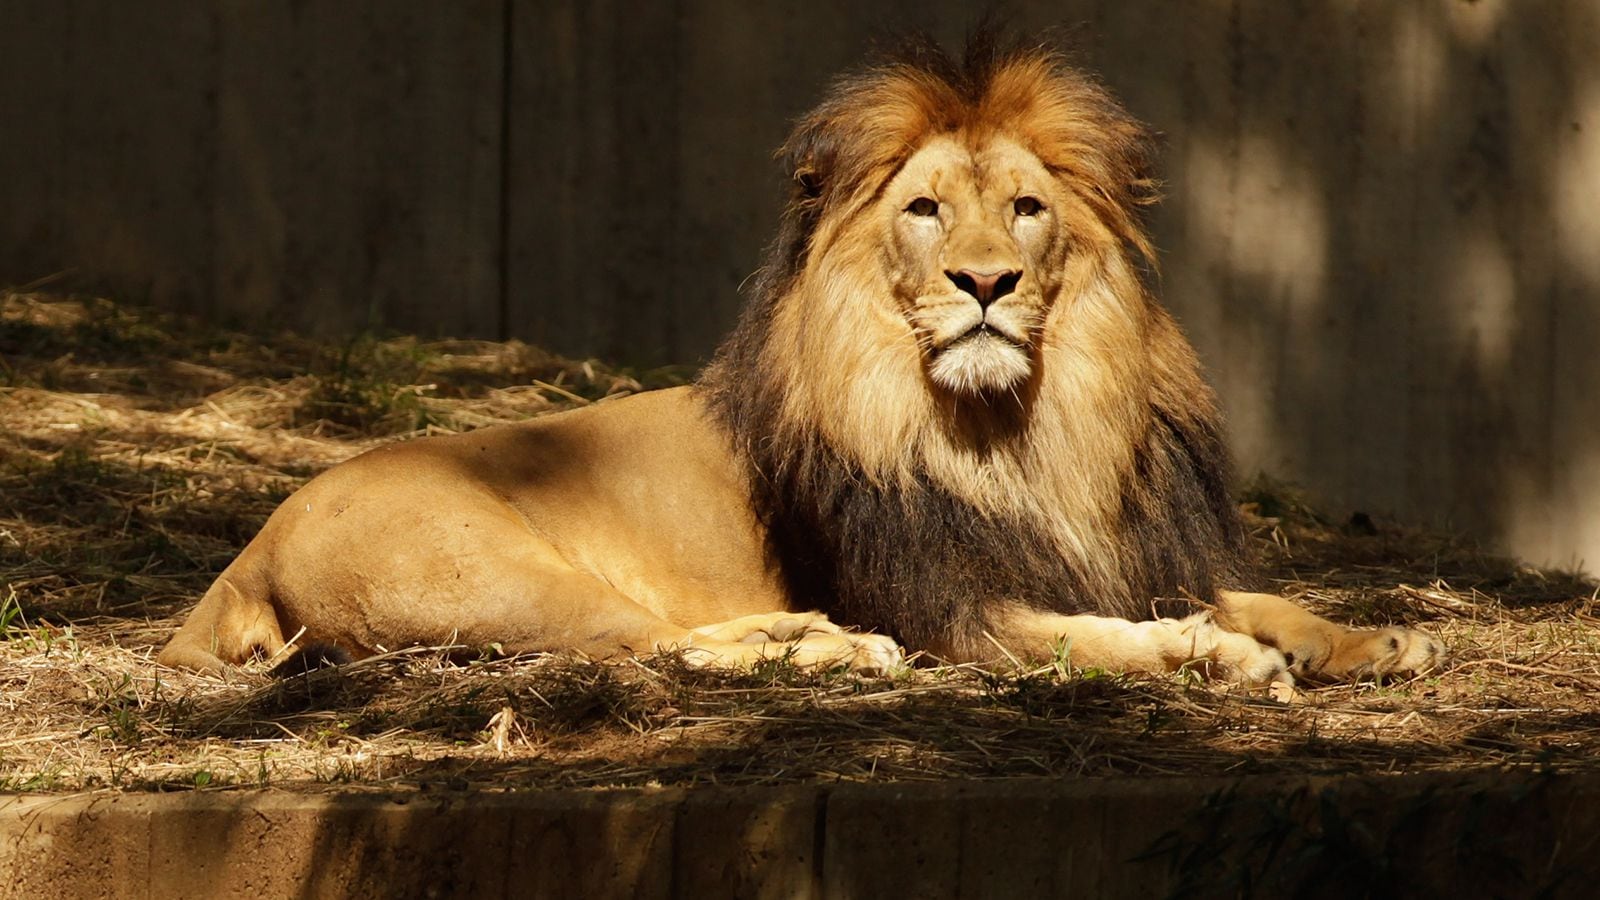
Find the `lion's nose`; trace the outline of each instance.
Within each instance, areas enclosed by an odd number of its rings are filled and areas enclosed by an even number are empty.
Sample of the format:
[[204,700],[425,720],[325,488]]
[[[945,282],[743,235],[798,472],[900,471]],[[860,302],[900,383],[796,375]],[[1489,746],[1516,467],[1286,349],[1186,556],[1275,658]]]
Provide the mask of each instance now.
[[1010,293],[1014,290],[1022,275],[1021,271],[1007,270],[985,273],[969,269],[962,269],[957,272],[946,272],[947,276],[958,289],[974,297],[982,309],[986,310],[989,305]]

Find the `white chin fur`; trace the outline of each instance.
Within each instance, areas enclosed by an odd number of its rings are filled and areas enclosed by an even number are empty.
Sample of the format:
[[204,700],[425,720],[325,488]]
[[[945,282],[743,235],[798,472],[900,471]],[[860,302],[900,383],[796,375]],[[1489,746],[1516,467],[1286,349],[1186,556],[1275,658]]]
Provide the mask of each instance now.
[[937,354],[932,361],[929,373],[935,382],[952,391],[973,394],[1011,390],[1030,374],[1030,360],[1024,349],[996,335],[981,333],[960,340]]

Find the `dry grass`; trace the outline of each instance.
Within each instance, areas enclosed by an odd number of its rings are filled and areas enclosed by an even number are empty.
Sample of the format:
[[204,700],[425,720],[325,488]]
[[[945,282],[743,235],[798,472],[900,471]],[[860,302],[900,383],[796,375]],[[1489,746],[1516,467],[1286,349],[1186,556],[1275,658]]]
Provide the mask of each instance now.
[[751,674],[696,671],[667,656],[608,666],[560,656],[466,661],[435,650],[408,651],[280,682],[248,669],[225,681],[154,668],[151,658],[186,608],[284,497],[308,476],[380,441],[526,418],[610,393],[675,381],[681,372],[632,373],[558,359],[519,344],[364,339],[339,345],[223,333],[98,302],[11,293],[0,300],[0,788],[38,790],[321,784],[528,787],[964,778],[1051,775],[1386,771],[1496,767],[1594,768],[1600,759],[1600,657],[1593,581],[1575,574],[1537,570],[1483,553],[1467,541],[1362,519],[1337,528],[1321,522],[1285,487],[1259,484],[1246,495],[1269,571],[1282,591],[1334,616],[1366,624],[1406,622],[1441,634],[1455,655],[1448,669],[1408,682],[1308,688],[1287,704],[1180,676],[1163,679],[1110,676],[1054,664],[1026,674],[929,667],[882,678],[800,673],[778,660]]

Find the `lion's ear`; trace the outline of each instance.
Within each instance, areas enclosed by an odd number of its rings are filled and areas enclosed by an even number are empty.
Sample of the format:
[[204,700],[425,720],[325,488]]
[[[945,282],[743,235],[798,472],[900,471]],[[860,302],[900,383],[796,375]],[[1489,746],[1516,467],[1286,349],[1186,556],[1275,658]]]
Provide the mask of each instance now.
[[804,202],[815,201],[822,197],[827,182],[826,175],[834,148],[822,118],[814,117],[796,128],[779,152],[784,169],[789,173],[795,194],[793,199]]
[[802,198],[808,200],[814,200],[820,197],[822,192],[822,181],[818,172],[813,168],[807,165],[796,169],[793,174],[793,181],[797,191]]

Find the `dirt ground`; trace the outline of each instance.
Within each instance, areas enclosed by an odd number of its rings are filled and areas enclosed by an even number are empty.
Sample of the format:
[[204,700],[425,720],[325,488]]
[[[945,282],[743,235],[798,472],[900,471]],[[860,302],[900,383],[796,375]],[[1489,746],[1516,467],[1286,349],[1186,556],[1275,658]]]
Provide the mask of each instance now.
[[523,419],[613,394],[683,381],[684,370],[637,372],[556,358],[524,344],[363,339],[334,343],[234,334],[93,299],[10,292],[0,296],[0,790],[49,791],[348,786],[574,787],[917,780],[1053,775],[1389,772],[1512,768],[1560,771],[1600,769],[1600,653],[1595,580],[1578,573],[1540,570],[1483,552],[1470,541],[1364,515],[1327,522],[1287,487],[1258,479],[1241,498],[1275,588],[1326,614],[1363,625],[1406,623],[1442,636],[1452,654],[1445,668],[1408,681],[1305,687],[1286,703],[1190,675],[1141,679],[1053,665],[1021,673],[924,666],[882,677],[801,673],[778,661],[749,673],[693,671],[670,656],[606,665],[568,657],[450,658],[436,649],[405,651],[278,682],[256,665],[224,680],[156,668],[152,657],[205,587],[295,487],[325,467],[385,441]]

